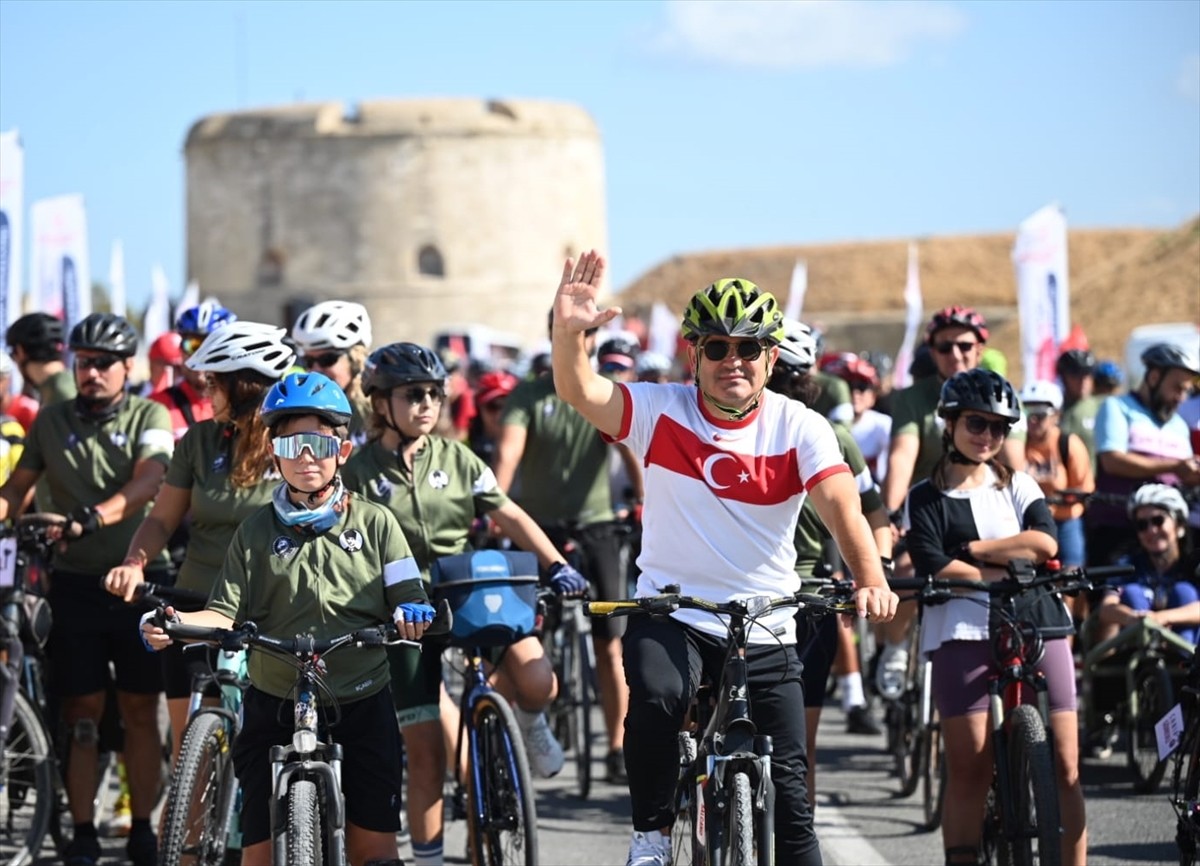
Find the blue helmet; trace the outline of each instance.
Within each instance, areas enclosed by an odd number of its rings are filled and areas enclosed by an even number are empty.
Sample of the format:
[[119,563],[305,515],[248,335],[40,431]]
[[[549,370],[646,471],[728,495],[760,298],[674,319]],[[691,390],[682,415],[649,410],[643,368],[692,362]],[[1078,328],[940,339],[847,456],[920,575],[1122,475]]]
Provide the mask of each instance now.
[[1117,387],[1123,384],[1124,380],[1124,375],[1120,366],[1115,362],[1111,360],[1103,360],[1098,363],[1094,369],[1093,374],[1093,378],[1096,384],[1111,387]]
[[186,309],[176,319],[175,329],[178,333],[207,335],[227,324],[237,321],[237,316],[218,302],[210,300]]
[[334,381],[320,373],[294,373],[288,375],[271,387],[264,400],[262,408],[262,421],[269,427],[290,416],[305,415],[315,415],[335,427],[347,425],[352,415],[350,403],[342,390]]

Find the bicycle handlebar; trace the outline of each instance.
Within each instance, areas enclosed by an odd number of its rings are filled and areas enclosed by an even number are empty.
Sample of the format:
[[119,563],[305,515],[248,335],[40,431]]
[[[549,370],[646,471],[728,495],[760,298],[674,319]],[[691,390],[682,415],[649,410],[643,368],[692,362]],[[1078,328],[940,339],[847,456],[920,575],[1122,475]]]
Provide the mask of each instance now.
[[722,602],[717,602],[674,592],[625,600],[589,602],[587,606],[589,615],[600,617],[624,616],[639,613],[654,615],[666,615],[681,609],[693,609],[719,615],[738,615],[753,620],[772,610],[785,607],[796,607],[810,616],[817,616],[829,613],[855,614],[857,609],[846,591],[823,595],[800,592],[784,597],[754,596]]
[[892,579],[889,583],[893,591],[916,590],[917,594],[908,598],[915,598],[925,602],[945,601],[953,597],[953,589],[965,589],[984,592],[988,594],[1009,597],[1018,595],[1027,590],[1059,583],[1058,591],[1069,594],[1093,589],[1097,582],[1103,583],[1105,578],[1132,575],[1135,569],[1127,564],[1066,569],[1059,569],[1024,580],[1011,576],[995,581],[974,580],[958,578],[938,578],[931,576],[923,578]]
[[209,597],[208,593],[169,586],[162,585],[151,582],[138,583],[135,593],[134,601],[143,603],[150,606],[164,606],[171,604],[198,605],[202,606],[207,603]]

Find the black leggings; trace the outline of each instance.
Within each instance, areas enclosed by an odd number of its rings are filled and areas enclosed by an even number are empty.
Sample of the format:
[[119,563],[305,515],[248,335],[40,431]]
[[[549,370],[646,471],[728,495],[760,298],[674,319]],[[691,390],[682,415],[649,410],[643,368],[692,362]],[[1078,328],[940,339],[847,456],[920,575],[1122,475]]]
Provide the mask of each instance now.
[[[677,735],[704,671],[716,677],[724,658],[724,642],[685,627],[674,621],[641,616],[630,619],[623,641],[625,671],[630,693],[626,726],[625,750],[634,830],[644,832],[669,826],[673,822],[672,805],[679,764]],[[747,651],[752,716],[759,732],[773,736],[772,776],[776,789],[775,819],[776,863],[817,866],[822,863],[806,791],[805,720],[801,668],[794,646],[753,646]]]

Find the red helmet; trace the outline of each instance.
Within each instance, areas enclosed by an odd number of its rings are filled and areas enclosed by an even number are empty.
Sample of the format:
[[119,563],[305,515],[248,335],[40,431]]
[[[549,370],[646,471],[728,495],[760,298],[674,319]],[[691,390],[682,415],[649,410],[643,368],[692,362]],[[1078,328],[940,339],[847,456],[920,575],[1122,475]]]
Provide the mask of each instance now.
[[479,377],[476,387],[476,403],[481,406],[491,402],[496,399],[507,396],[518,384],[517,376],[502,370],[487,372]]
[[961,327],[973,330],[981,343],[988,340],[989,332],[984,318],[973,309],[969,307],[955,305],[944,308],[933,315],[926,329],[926,338],[929,342],[935,333],[942,329],[950,327]]
[[182,338],[178,332],[171,331],[163,334],[151,343],[148,352],[149,360],[162,362],[174,366],[180,366],[184,363],[184,359],[181,347]]
[[864,383],[873,388],[877,388],[879,384],[878,374],[874,366],[854,353],[843,353],[827,354],[820,359],[820,369],[829,374],[841,378],[850,384],[859,383]]

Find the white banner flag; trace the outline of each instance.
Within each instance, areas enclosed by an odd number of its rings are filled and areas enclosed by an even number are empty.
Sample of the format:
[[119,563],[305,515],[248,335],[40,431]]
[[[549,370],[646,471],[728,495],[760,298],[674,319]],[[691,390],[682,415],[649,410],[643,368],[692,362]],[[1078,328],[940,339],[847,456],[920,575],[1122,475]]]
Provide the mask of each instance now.
[[785,319],[800,320],[807,288],[807,269],[805,260],[797,260],[794,266],[789,292],[784,312]]
[[[0,132],[0,311],[6,327],[23,314],[22,272],[23,230],[24,157],[18,131]],[[0,351],[2,347],[3,332],[0,330]]]
[[1018,311],[1021,334],[1021,353],[1025,382],[1041,379],[1053,381],[1059,344],[1069,335],[1069,295],[1066,218],[1060,206],[1052,204],[1040,209],[1020,224],[1012,254],[1016,273]]
[[66,195],[34,202],[31,208],[31,219],[33,242],[31,269],[32,288],[36,309],[64,318],[66,332],[92,311],[91,282],[85,209],[82,195]]
[[200,292],[198,283],[194,278],[188,282],[182,297],[176,306],[171,320],[172,324],[177,321],[180,314],[188,309],[199,305],[200,301]]
[[664,303],[657,301],[653,304],[651,311],[647,349],[673,360],[675,356],[680,329],[679,319],[673,315]]
[[126,316],[127,303],[123,246],[122,241],[118,239],[113,242],[110,260],[109,275],[111,312],[122,317]]
[[894,388],[908,387],[912,382],[909,370],[912,361],[918,333],[924,319],[922,291],[920,287],[918,253],[916,245],[910,242],[908,254],[907,276],[904,291],[906,314],[906,324],[905,333],[894,364]]
[[162,265],[154,264],[151,276],[151,297],[147,307],[143,322],[143,335],[142,346],[149,347],[159,336],[172,329],[170,294],[169,285]]

